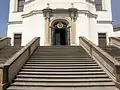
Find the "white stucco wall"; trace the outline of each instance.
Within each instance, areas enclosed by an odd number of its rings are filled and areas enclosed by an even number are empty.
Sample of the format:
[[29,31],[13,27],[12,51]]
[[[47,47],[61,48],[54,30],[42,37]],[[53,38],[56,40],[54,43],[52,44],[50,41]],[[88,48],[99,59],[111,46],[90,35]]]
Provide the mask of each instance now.
[[[113,35],[113,28],[112,24],[97,24],[97,25],[96,29],[95,34],[98,35],[98,33],[106,33],[107,37],[107,44],[109,44],[109,37],[112,37]],[[96,41],[97,46],[98,44],[97,39]],[[98,39],[98,36],[97,37]]]
[[[10,0],[10,9],[9,18],[8,22],[17,22],[21,21],[24,23],[20,24],[14,23],[8,25],[8,37],[11,37],[12,39],[12,46],[13,44],[13,37],[14,33],[22,33],[22,45],[24,45],[28,43],[29,41],[35,37],[41,37],[40,41],[40,45],[44,46],[45,32],[45,26],[44,21],[45,21],[42,13],[40,12],[36,14],[26,17],[23,18],[21,15],[24,15],[29,14],[34,10],[42,10],[46,8],[47,7],[47,3],[50,3],[50,8],[54,9],[58,8],[62,8],[66,9],[71,8],[71,3],[75,3],[72,5],[79,10],[81,10],[89,12],[92,14],[96,14],[98,18],[92,17],[90,15],[83,13],[79,13],[78,17],[76,21],[76,44],[79,45],[79,36],[83,36],[87,38],[93,42],[94,43],[98,45],[98,33],[105,32],[103,33],[107,33],[107,37],[113,36],[113,29],[112,24],[105,22],[109,22],[112,21],[111,6],[111,0],[104,0],[104,11],[98,11],[96,12],[95,6],[91,3],[85,0],[59,0],[61,1],[55,0],[36,0],[24,6],[24,12],[16,12],[17,0]],[[103,22],[102,24],[98,24],[97,21]],[[116,33],[115,32],[114,36],[117,35],[117,36],[120,35],[120,34]],[[30,0],[25,0],[28,1]],[[107,40],[108,42],[108,37]]]
[[23,22],[24,26],[23,33],[24,33],[24,37],[23,44],[27,43],[28,42],[35,37],[40,37],[41,38],[40,41],[40,45],[44,45],[44,37],[45,33],[44,32],[45,28],[44,23],[44,18],[42,14],[39,14],[26,18],[23,19],[24,24]]
[[10,24],[12,25],[8,25],[8,29],[7,36],[10,37],[11,37],[11,45],[15,45],[13,44],[14,40],[14,33],[19,33],[23,34],[22,36],[22,40],[24,35],[23,31],[23,25],[21,24]]
[[89,23],[90,25],[89,21],[89,17],[87,15],[83,14],[79,14],[78,18],[76,22],[76,35],[77,45],[79,45],[79,37],[81,36],[85,36],[83,37],[89,38],[89,26],[90,28]]

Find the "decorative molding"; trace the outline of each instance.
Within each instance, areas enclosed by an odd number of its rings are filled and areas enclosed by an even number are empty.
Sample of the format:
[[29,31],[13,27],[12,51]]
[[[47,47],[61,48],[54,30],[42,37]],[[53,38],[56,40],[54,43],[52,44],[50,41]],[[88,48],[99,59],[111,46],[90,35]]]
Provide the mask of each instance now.
[[[25,6],[26,5],[36,0],[29,0],[25,2]],[[91,0],[85,0],[90,3],[95,4],[95,1]]]
[[74,21],[77,20],[78,14],[78,9],[76,8],[70,8],[68,9],[70,18],[74,20]]
[[21,15],[23,19],[24,18],[28,17],[38,14],[42,14],[43,13],[42,10],[34,10],[30,12],[31,13]]
[[23,21],[10,21],[9,20],[8,25],[15,24],[23,24]]
[[36,0],[28,0],[30,1],[26,1],[25,4],[26,5]]
[[86,14],[91,17],[96,18],[99,16],[96,14],[94,14],[87,10],[79,10],[78,13],[81,14]]
[[98,24],[112,24],[112,21],[97,21]]
[[[38,14],[43,14],[43,10],[34,10],[30,12],[31,13],[20,15],[23,17],[21,18],[25,18]],[[90,12],[91,11],[85,10],[78,10],[78,14],[86,14],[91,17],[97,18],[97,15]],[[59,13],[68,12],[68,9],[52,9],[52,13]]]
[[44,14],[45,19],[50,19],[51,16],[52,18],[52,9],[51,8],[47,8],[41,11],[43,11],[43,16]]
[[95,5],[95,1],[93,0],[86,0],[86,1]]

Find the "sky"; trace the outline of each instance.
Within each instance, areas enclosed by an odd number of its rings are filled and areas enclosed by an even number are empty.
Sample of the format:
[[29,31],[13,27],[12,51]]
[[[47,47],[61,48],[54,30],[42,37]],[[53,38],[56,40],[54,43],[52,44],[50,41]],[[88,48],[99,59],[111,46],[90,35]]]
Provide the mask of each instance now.
[[[7,25],[9,10],[9,1],[11,0],[0,0],[0,37],[3,37],[7,36]],[[113,20],[113,24],[118,25],[120,25],[120,0],[112,0],[112,12]]]

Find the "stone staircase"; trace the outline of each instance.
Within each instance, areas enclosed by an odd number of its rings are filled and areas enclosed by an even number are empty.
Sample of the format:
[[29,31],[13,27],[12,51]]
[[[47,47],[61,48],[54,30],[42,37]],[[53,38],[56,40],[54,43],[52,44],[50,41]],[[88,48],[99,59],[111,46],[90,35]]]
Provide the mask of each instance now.
[[11,57],[18,51],[23,47],[8,46],[7,46],[4,48],[0,49],[0,64],[3,64]]
[[120,62],[120,49],[114,46],[105,46],[107,47],[102,47],[103,51],[104,50],[116,59]]
[[78,46],[55,46],[47,47],[43,46],[45,47],[38,47],[31,57],[28,60],[25,64],[21,69],[14,80],[11,84],[10,87],[7,88],[7,90],[43,90],[60,90],[64,89],[75,90],[81,89],[82,90],[117,90],[114,83],[112,81],[109,77],[102,69],[86,52],[82,47]]

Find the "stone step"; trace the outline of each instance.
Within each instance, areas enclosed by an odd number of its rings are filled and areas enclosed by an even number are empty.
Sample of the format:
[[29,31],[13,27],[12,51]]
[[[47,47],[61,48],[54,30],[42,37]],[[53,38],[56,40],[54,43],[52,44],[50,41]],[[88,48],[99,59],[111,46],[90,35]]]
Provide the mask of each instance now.
[[76,48],[68,48],[70,49],[66,48],[45,48],[43,49],[37,49],[36,52],[47,51],[75,51],[86,52],[82,49]]
[[49,47],[41,48],[42,47],[36,49],[39,50],[55,50],[53,49],[58,50],[72,50],[70,49],[75,50],[79,50],[80,49],[81,50],[85,50],[83,48],[79,47],[51,47],[47,48]]
[[71,56],[35,56],[37,57],[31,56],[30,60],[31,59],[38,58],[81,58],[79,59],[86,58],[86,59],[89,58],[90,59],[92,57],[88,56],[75,56],[69,55]]
[[69,71],[74,72],[91,72],[89,71],[96,72],[100,72],[104,70],[100,69],[21,69],[21,71],[25,71],[36,72],[43,72],[41,71],[50,72],[71,72]]
[[96,62],[92,60],[30,60],[26,62],[30,63],[34,63],[47,62],[51,62],[52,63],[53,62],[62,63],[60,62],[65,63],[63,62],[67,63],[65,62],[73,63],[77,62],[80,63],[78,62],[86,63],[84,62],[90,63],[88,62],[92,63],[90,62]]
[[53,67],[49,66],[42,66],[44,65],[40,66],[28,66],[24,65],[23,68],[30,69],[100,69],[100,66],[63,66],[61,67],[57,65],[58,66],[51,66]]
[[80,83],[85,82],[112,82],[112,80],[108,78],[103,78],[105,79],[99,78],[96,79],[96,78],[89,79],[91,78],[85,79],[77,79],[79,78],[75,79],[76,78],[72,79],[46,79],[32,78],[17,78],[13,81],[18,82],[53,82],[60,83],[65,82],[63,83],[68,82],[68,83],[73,82],[71,83],[78,82]]
[[77,54],[87,54],[87,52],[78,50],[39,50],[41,51],[36,51],[35,54],[36,54],[39,53],[37,54],[44,53],[46,54],[47,53],[67,53],[72,52],[69,54],[73,53],[72,54],[76,53]]
[[96,87],[92,86],[86,86],[88,87],[84,86],[86,87],[82,86],[84,87],[80,86],[74,87],[75,86],[63,87],[42,87],[38,86],[34,87],[30,86],[12,86],[7,89],[8,90],[120,90],[113,86],[94,86]]
[[0,56],[0,63],[4,63],[4,62],[8,60],[3,58],[4,59],[2,59]]
[[62,59],[69,58],[79,58],[80,59],[85,58],[89,58],[90,60],[90,57],[88,56],[83,56],[85,55],[80,56],[80,55],[75,56],[74,54],[74,56],[70,55],[41,55],[39,56],[31,56],[30,60],[31,59],[38,58],[58,58]]
[[106,46],[105,48],[101,48],[112,56],[115,57],[119,57],[120,55],[120,49],[114,46]]
[[60,79],[62,78],[63,80],[64,78],[67,79],[73,79],[71,78],[75,79],[79,79],[84,78],[82,79],[93,78],[100,78],[104,79],[105,78],[109,78],[108,75],[84,75],[86,76],[82,75],[24,75],[20,74],[15,77],[20,78],[34,78],[32,79],[37,78],[52,78],[57,79],[55,78]]
[[9,46],[4,47],[6,48],[0,49],[0,64],[4,63],[10,58],[23,47],[19,47]]
[[[33,55],[30,57],[36,58],[43,57],[90,57],[88,55],[84,55],[74,54],[76,55],[72,54],[41,54],[39,55]],[[73,56],[73,55],[74,55],[75,56]]]
[[37,62],[28,62],[30,61],[26,62],[26,64],[96,64],[96,62],[54,62],[56,61],[52,62],[39,62],[41,61]]
[[47,52],[38,52],[35,54],[34,55],[34,56],[39,55],[59,55],[57,54],[62,55],[70,55],[68,56],[72,55],[72,56],[76,55],[79,56],[77,55],[81,56],[84,55],[89,56],[89,55],[83,52],[81,53],[78,52],[78,53],[71,51],[72,52],[67,51],[69,52],[54,52],[56,51],[52,52],[48,51],[50,52],[45,51]]
[[[8,88],[8,90],[17,90],[23,87],[23,90],[25,90],[24,86],[28,90],[36,87],[40,88],[37,90],[40,90],[41,87],[60,87],[55,90],[57,90],[61,87],[78,87],[82,88],[91,87],[115,87],[115,85],[109,77],[101,68],[86,52],[82,47],[76,47],[78,48],[73,47],[69,47],[63,46],[62,47],[58,46],[59,47],[38,47],[31,57],[28,60],[24,65],[17,75],[13,82],[12,84],[11,82],[11,87]],[[94,90],[100,90],[100,88],[98,88]],[[80,89],[78,90],[82,90],[84,89]],[[35,90],[37,89],[32,89]],[[116,89],[111,89],[114,90]],[[88,89],[90,90],[90,88]],[[17,87],[19,88],[16,88]],[[29,88],[30,87],[32,88]]]
[[37,50],[85,50],[83,48],[79,47],[52,47],[48,48],[47,47],[43,48],[37,48]]
[[77,60],[78,59],[74,60],[73,58],[73,60],[67,59],[63,59],[61,60],[57,59],[58,60],[55,59],[51,60],[53,59],[42,59],[44,60],[40,59],[41,60],[37,59],[39,60],[34,59],[36,60],[32,59],[27,61],[30,62],[93,62],[95,61],[91,59],[90,61],[89,59],[87,60],[88,59],[84,60],[79,59]]
[[74,83],[76,82],[72,83],[73,82],[67,83],[69,82],[65,83],[57,83],[51,82],[53,83],[49,83],[43,82],[45,83],[41,82],[36,82],[38,83],[34,82],[14,82],[16,83],[12,83],[11,85],[18,86],[25,86],[34,87],[32,86],[37,87],[45,87],[43,86],[47,87],[45,86],[49,87],[47,86],[56,87],[95,87],[99,86],[103,87],[108,86],[112,86],[116,85],[112,82],[90,82],[92,83],[88,82],[80,83],[81,82]]
[[89,58],[85,57],[86,58],[78,57],[38,57],[34,58],[32,57],[28,60],[92,60],[92,59],[88,57]]
[[70,50],[66,49],[42,49],[40,50],[36,50],[35,54],[36,53],[46,52],[50,53],[49,52],[55,53],[53,52],[61,52],[59,53],[64,52],[65,53],[69,52],[73,53],[73,52],[77,53],[75,52],[82,53],[80,52],[86,53],[88,53],[83,50],[77,49],[68,49]]
[[24,74],[31,75],[105,75],[107,73],[103,72],[93,72],[92,71],[86,72],[41,72],[43,71],[39,72],[33,72],[27,71],[29,72],[25,71],[20,71],[19,74],[23,74],[24,76]]
[[37,47],[40,49],[41,48],[60,48],[58,47],[63,48],[73,48],[73,47],[77,48],[77,47],[81,48],[81,46],[74,46],[62,45],[55,45],[51,46],[41,46]]
[[66,53],[73,54],[88,54],[84,51],[74,50],[39,50],[41,51],[36,51],[34,55],[39,54],[44,54],[48,53],[46,54],[55,53],[59,53],[62,54],[60,53],[68,54]]
[[95,63],[96,64],[86,64],[88,63],[84,64],[45,64],[47,63],[43,64],[27,64],[27,63],[24,65],[31,66],[42,66],[40,65],[49,66],[99,66]]

